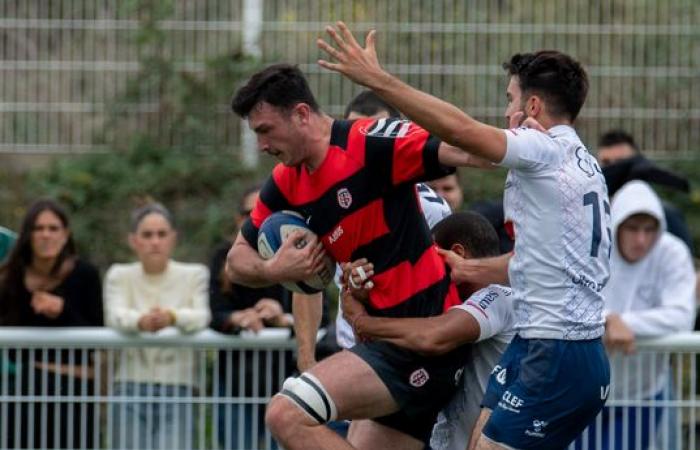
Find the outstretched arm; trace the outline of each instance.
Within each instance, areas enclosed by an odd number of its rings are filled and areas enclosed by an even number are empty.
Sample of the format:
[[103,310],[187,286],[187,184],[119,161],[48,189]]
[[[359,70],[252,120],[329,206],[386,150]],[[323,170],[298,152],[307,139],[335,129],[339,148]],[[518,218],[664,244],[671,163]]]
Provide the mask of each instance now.
[[330,26],[325,29],[337,46],[336,49],[320,38],[317,42],[319,47],[335,60],[335,63],[319,59],[319,65],[327,69],[339,72],[357,83],[367,86],[388,102],[396,107],[412,120],[445,142],[462,150],[491,162],[499,162],[503,160],[506,150],[506,137],[503,130],[478,122],[455,106],[414,88],[388,73],[379,64],[375,47],[375,30],[370,31],[366,39],[365,48],[361,47],[343,22],[337,22],[338,30]]

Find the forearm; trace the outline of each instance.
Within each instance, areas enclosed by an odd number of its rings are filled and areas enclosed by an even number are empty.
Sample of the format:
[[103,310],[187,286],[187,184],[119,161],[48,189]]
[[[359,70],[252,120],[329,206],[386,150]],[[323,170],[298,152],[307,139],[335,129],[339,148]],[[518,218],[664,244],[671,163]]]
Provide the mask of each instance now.
[[484,284],[494,284],[509,285],[508,265],[513,254],[509,253],[496,257],[479,259],[479,266],[478,271]]
[[[484,142],[481,133],[477,132],[483,125],[455,106],[438,98],[414,88],[388,73],[383,72],[375,77],[376,81],[370,87],[381,97],[404,113],[407,117],[445,142],[478,157],[497,162],[500,161],[501,152],[494,153],[490,148],[492,146],[505,148],[505,136],[501,133],[493,135],[503,142]],[[477,159],[473,159],[474,164],[467,164],[478,166]]]
[[363,315],[354,320],[354,326],[357,333],[364,337],[374,339],[387,341],[401,347],[423,354],[432,355],[443,354],[455,348],[460,342],[442,339],[439,320],[435,318],[386,318]]
[[315,363],[315,351],[317,334],[321,321],[323,304],[322,303],[322,293],[307,295],[294,293],[292,297],[292,308],[294,319],[294,329],[297,342],[298,352],[298,366],[301,371],[305,370]]
[[248,244],[240,242],[238,238],[228,253],[226,264],[226,273],[228,278],[233,282],[250,287],[263,287],[275,284],[276,280],[271,279],[272,275],[267,269],[266,261]]

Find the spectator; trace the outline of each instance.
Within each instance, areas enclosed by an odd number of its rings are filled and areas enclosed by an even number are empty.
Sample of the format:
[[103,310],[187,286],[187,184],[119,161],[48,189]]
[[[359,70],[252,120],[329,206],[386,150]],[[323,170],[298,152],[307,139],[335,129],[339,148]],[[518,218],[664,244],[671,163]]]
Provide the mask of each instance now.
[[[668,386],[669,369],[662,355],[643,354],[634,355],[637,338],[662,336],[692,329],[695,304],[695,275],[690,253],[681,240],[666,231],[666,224],[660,199],[644,181],[631,181],[621,188],[612,200],[612,220],[614,243],[611,258],[611,278],[603,290],[606,302],[606,329],[604,340],[610,353],[621,351],[629,357],[612,359],[612,372],[611,399],[639,400],[659,400],[663,398],[664,388]],[[608,448],[610,434],[614,434],[615,448],[637,448],[646,449],[654,442],[657,425],[661,419],[662,408],[643,407],[615,408],[605,407],[601,421],[604,449]],[[637,421],[641,421],[641,433],[637,433]]]
[[441,197],[445,199],[454,213],[462,210],[463,202],[463,190],[460,183],[459,171],[455,171],[454,173],[435,180],[430,181],[426,183]]
[[4,227],[0,226],[0,264],[4,261],[8,255],[13,245],[16,240],[16,234],[12,231]]
[[[131,264],[113,264],[105,276],[106,319],[109,326],[127,332],[156,332],[173,325],[183,332],[190,333],[205,329],[210,317],[207,292],[208,270],[202,265],[177,262],[170,258],[176,243],[176,233],[171,213],[159,203],[153,203],[133,211],[128,241],[139,261]],[[114,426],[111,444],[116,448],[125,449],[159,448],[163,449],[190,448],[193,438],[192,405],[168,401],[182,399],[193,395],[199,368],[193,351],[170,348],[125,350],[120,356],[114,389],[116,396],[161,398],[165,401],[134,402],[127,400],[113,405]]]
[[[257,332],[266,327],[291,327],[293,323],[290,294],[280,284],[261,288],[252,288],[230,282],[225,275],[224,266],[231,242],[227,241],[215,251],[210,267],[211,277],[209,288],[212,319],[211,328],[222,333],[235,334],[242,330]],[[223,399],[234,397],[268,397],[279,390],[278,375],[281,369],[286,374],[291,374],[293,367],[291,355],[286,355],[284,367],[280,367],[279,358],[273,357],[269,366],[266,358],[255,355],[256,350],[243,350],[239,351],[221,350],[218,359],[218,387],[218,395]],[[264,405],[240,403],[235,404],[228,400],[222,400],[218,407],[218,438],[221,449],[247,448],[263,448],[260,442],[264,436]],[[252,210],[261,188],[257,185],[245,191],[239,204],[236,224],[239,229]],[[264,380],[271,380],[271,385],[265,385]],[[273,374],[268,379],[266,373]],[[241,422],[244,430],[239,430]]]
[[[101,286],[98,272],[91,264],[78,257],[67,215],[60,205],[51,200],[39,200],[30,206],[24,218],[17,241],[6,262],[0,269],[0,323],[5,326],[50,327],[102,326],[103,322]],[[16,448],[92,448],[99,439],[93,432],[96,426],[94,404],[90,402],[69,402],[33,402],[8,405],[7,437],[9,445]],[[53,397],[68,394],[89,396],[94,394],[93,371],[90,351],[47,350],[31,352],[20,349],[9,356],[18,365],[21,382],[17,394]],[[20,435],[15,435],[15,419],[21,422],[17,424]]]
[[[602,135],[599,140],[597,156],[607,183],[610,196],[614,195],[619,188],[629,181],[637,179],[666,186],[684,192],[688,192],[690,188],[688,180],[658,167],[652,162],[643,156],[633,137],[623,130],[610,130]],[[667,202],[662,202],[668,231],[683,240],[692,252],[693,247],[692,238],[683,214],[677,207]]]

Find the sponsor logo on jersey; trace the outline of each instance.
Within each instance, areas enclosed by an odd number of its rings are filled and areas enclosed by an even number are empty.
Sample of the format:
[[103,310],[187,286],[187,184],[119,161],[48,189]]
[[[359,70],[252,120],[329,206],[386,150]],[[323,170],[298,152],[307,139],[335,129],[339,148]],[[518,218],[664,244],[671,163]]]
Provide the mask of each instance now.
[[351,206],[352,202],[352,196],[350,192],[347,188],[342,188],[337,191],[337,197],[338,203],[342,208],[347,209]]
[[598,283],[588,277],[584,274],[579,273],[572,276],[572,282],[576,285],[581,285],[587,287],[591,289],[595,292],[599,292],[603,289],[604,285],[603,283]]
[[548,422],[535,419],[532,424],[532,430],[525,430],[525,434],[532,437],[536,437],[541,438],[545,437],[543,430],[548,424]]
[[427,383],[429,379],[429,374],[424,368],[420,368],[411,373],[409,378],[409,382],[412,386],[417,387],[421,387]]
[[498,404],[500,408],[516,413],[520,413],[520,408],[525,404],[524,400],[507,390],[503,394],[501,400]]
[[333,244],[343,235],[344,231],[341,225],[339,225],[332,233],[329,238],[329,244]]
[[489,291],[483,298],[479,300],[478,304],[480,308],[484,309],[488,309],[489,306],[496,300],[498,296],[498,292],[493,291]]
[[500,370],[496,376],[496,381],[500,384],[505,386],[507,374],[507,370],[504,368]]
[[578,165],[579,169],[585,173],[589,177],[593,177],[597,173],[603,173],[597,163],[587,151],[582,147],[578,147],[575,152],[578,161]]

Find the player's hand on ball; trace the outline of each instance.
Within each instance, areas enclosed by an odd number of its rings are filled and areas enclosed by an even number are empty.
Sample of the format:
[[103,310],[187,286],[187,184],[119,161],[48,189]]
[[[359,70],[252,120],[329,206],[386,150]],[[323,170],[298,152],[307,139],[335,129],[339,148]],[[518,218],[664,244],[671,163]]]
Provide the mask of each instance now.
[[361,47],[348,28],[342,21],[336,23],[337,29],[332,26],[327,26],[326,31],[331,41],[335,43],[337,48],[320,38],[317,41],[318,47],[331,57],[335,63],[319,59],[318,64],[327,69],[338,72],[358,83],[370,87],[374,87],[382,83],[383,76],[387,75],[378,62],[375,46],[375,30],[371,30],[366,36],[365,47]]
[[268,271],[267,275],[270,280],[276,282],[296,281],[306,279],[319,272],[323,267],[323,263],[325,255],[324,247],[317,237],[304,231],[298,230],[294,230],[286,239],[272,258],[266,261]]

